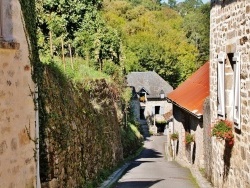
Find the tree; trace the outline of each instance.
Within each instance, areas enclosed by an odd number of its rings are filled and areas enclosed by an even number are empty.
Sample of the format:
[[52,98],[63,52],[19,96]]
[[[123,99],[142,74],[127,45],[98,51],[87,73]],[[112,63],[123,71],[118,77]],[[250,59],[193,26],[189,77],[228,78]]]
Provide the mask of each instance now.
[[[159,11],[151,11],[144,6],[140,5],[132,7],[126,11],[126,16],[120,15],[124,20],[123,24],[119,25],[117,28],[121,34],[123,49],[123,64],[125,73],[133,71],[155,71],[172,85],[175,87],[189,76],[192,72],[196,70],[196,66],[197,50],[193,44],[189,44],[182,27],[183,22],[183,18],[175,11],[166,7],[161,8]],[[104,16],[112,13],[112,15],[116,13],[115,6],[114,9],[106,11],[104,6]],[[120,20],[119,16],[113,16],[117,21],[112,20],[111,24]],[[111,20],[107,20],[108,24]]]
[[[43,37],[42,43],[39,43],[41,49],[45,50],[48,49],[49,32],[52,32],[53,36],[53,40],[55,48],[58,48],[60,45],[60,41],[58,45],[58,40],[62,38],[66,43],[74,37],[74,32],[79,29],[84,18],[86,11],[92,7],[92,9],[96,8],[100,6],[99,2],[95,5],[91,4],[94,2],[86,3],[85,0],[67,0],[69,1],[61,0],[38,0],[36,2],[36,6],[38,18],[38,21],[37,21],[39,29],[38,29],[40,37]],[[59,51],[58,49],[54,51]]]
[[200,65],[201,65],[206,61],[208,60],[209,52],[209,33],[210,13],[210,8],[209,4],[204,4],[198,8],[194,11],[189,13],[184,17],[183,28],[186,33],[186,37],[187,37],[189,42],[196,46],[196,47],[199,51],[199,53],[198,60]]
[[39,33],[40,48],[43,52],[48,53],[49,45],[49,32],[52,32],[52,37],[54,49],[54,52],[60,52],[61,44],[61,39],[63,39],[65,44],[73,43],[73,50],[74,54],[84,58],[91,64],[95,65],[102,70],[103,66],[104,60],[110,60],[117,64],[120,62],[120,38],[116,30],[106,25],[99,11],[102,5],[100,0],[51,0],[41,1],[43,0],[38,0],[37,5]]
[[177,1],[175,0],[168,0],[168,4],[170,8],[175,8],[177,3]]

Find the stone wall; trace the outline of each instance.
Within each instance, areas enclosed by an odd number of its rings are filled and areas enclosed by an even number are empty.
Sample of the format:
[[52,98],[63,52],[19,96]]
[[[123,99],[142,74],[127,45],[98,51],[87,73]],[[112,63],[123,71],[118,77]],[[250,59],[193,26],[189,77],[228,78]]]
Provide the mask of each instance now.
[[3,39],[0,43],[0,115],[0,187],[34,187],[36,182],[35,176],[36,174],[36,167],[34,157],[35,152],[34,151],[35,147],[34,142],[29,139],[35,140],[35,115],[33,98],[34,84],[31,78],[31,68],[29,56],[28,44],[23,23],[24,23],[20,15],[22,15],[21,8],[18,0],[13,0],[11,1],[2,1],[3,19]]
[[119,93],[112,84],[108,84],[104,79],[92,81],[84,84],[74,84],[64,76],[60,69],[50,64],[45,66],[44,78],[43,85],[40,90],[44,105],[40,112],[42,126],[40,129],[40,149],[41,179],[43,187],[97,187],[96,183],[110,170],[117,166],[123,159],[123,149],[121,139],[121,130],[122,118],[119,103]]
[[[203,168],[204,167],[203,150],[203,128],[202,121],[186,111],[174,105],[173,110],[174,122],[174,132],[178,132],[179,134],[179,139],[177,149],[177,160],[181,160],[187,162],[185,163],[191,164],[199,168]],[[195,135],[195,140],[193,148],[192,148],[188,145],[186,145],[185,141],[185,137],[186,131],[190,131],[190,133]]]
[[210,102],[209,98],[207,98],[204,103],[203,110],[203,128],[203,136],[204,154],[204,161],[205,175],[208,180],[211,181],[212,173],[212,146],[211,129],[211,124],[210,119],[211,121],[210,112]]
[[230,90],[233,81],[232,76],[233,70],[228,62],[231,53],[240,52],[241,56],[240,65],[241,65],[240,74],[240,81],[241,85],[240,89],[241,109],[241,130],[234,129],[234,134],[235,142],[233,148],[229,150],[222,141],[213,138],[212,142],[213,148],[212,150],[213,154],[213,172],[212,183],[218,187],[250,187],[250,176],[249,172],[250,166],[250,153],[249,149],[250,133],[249,119],[250,103],[250,76],[249,72],[250,64],[249,42],[250,36],[250,0],[228,0],[222,1],[216,0],[211,2],[210,35],[210,87],[211,123],[214,123],[218,117],[217,116],[217,57],[219,52],[223,52],[227,55],[226,57],[225,74],[226,94],[225,98],[227,118],[232,121],[232,87]]

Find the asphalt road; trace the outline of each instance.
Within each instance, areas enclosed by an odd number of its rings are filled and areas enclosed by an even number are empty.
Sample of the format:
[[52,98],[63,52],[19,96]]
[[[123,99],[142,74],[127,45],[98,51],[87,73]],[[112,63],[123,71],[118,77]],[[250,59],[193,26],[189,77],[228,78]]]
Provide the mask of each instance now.
[[164,150],[164,145],[166,141],[166,136],[151,136],[145,142],[144,149],[139,157],[134,160],[130,165],[125,173],[117,183],[114,187],[117,188],[190,188],[199,187],[194,182],[194,180],[189,169],[181,167],[179,164],[173,161],[167,161]]

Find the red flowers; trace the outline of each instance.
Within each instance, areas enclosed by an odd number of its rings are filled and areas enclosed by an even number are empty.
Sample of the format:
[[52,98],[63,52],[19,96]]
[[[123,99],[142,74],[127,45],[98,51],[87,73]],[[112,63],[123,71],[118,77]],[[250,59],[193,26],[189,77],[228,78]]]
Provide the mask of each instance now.
[[219,120],[214,126],[212,129],[212,136],[217,136],[215,137],[220,138],[225,139],[225,140],[228,144],[232,146],[234,143],[234,137],[232,128],[233,126],[232,122],[231,122],[227,120]]

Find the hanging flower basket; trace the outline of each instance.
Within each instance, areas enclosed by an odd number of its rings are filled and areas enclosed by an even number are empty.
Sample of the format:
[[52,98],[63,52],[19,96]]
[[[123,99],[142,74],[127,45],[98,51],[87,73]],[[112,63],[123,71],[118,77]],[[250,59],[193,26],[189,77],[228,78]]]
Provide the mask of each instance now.
[[185,143],[188,144],[189,144],[195,141],[195,139],[194,134],[188,133],[186,133],[185,138]]
[[178,140],[179,136],[177,132],[173,133],[170,135],[171,140]]
[[214,126],[212,129],[212,136],[214,136],[219,139],[224,139],[228,144],[232,146],[234,143],[234,138],[233,131],[232,126],[233,128],[233,123],[231,121],[225,120],[219,120]]

